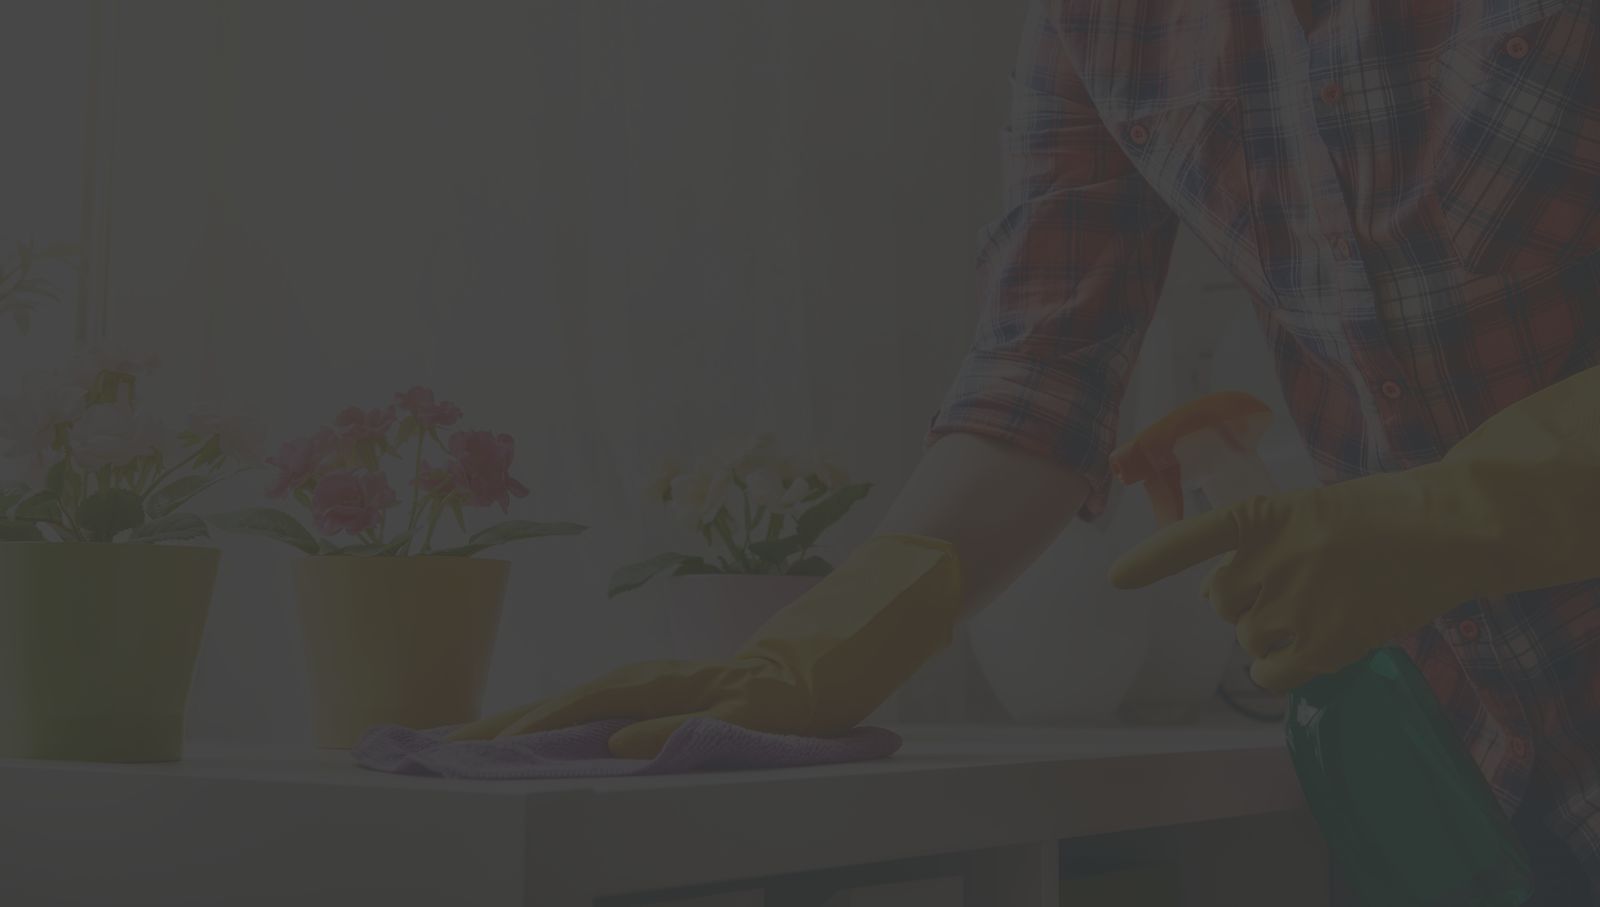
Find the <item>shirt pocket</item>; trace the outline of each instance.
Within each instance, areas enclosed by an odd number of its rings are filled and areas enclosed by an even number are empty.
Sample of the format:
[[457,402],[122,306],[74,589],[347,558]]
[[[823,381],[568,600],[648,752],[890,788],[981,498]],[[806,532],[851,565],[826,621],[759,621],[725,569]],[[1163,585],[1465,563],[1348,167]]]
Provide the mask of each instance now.
[[1596,17],[1587,4],[1567,4],[1551,13],[1552,3],[1530,6],[1531,15],[1504,20],[1499,28],[1458,38],[1441,51],[1437,61],[1430,119],[1432,167],[1429,189],[1451,248],[1465,269],[1476,274],[1513,274],[1557,267],[1600,247],[1600,69],[1596,63]]
[[1232,99],[1219,97],[1107,123],[1144,180],[1235,276],[1259,294],[1267,289],[1253,222],[1249,176],[1241,137],[1238,104]]

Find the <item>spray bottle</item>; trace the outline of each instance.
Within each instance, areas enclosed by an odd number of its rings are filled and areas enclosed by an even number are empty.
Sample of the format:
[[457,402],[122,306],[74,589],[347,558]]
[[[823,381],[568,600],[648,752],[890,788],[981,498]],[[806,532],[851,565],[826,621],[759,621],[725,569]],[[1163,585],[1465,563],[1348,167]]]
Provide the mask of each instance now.
[[[1532,894],[1528,861],[1500,806],[1416,667],[1402,649],[1384,646],[1339,672],[1316,679],[1290,693],[1285,719],[1286,741],[1304,794],[1334,856],[1363,904],[1383,907],[1518,907]],[[1274,494],[1276,483],[1255,449],[1271,420],[1270,408],[1249,394],[1229,392],[1205,396],[1170,413],[1113,454],[1112,468],[1122,483],[1143,484],[1161,524],[1183,519],[1186,498],[1201,508],[1226,507],[1253,496]]]

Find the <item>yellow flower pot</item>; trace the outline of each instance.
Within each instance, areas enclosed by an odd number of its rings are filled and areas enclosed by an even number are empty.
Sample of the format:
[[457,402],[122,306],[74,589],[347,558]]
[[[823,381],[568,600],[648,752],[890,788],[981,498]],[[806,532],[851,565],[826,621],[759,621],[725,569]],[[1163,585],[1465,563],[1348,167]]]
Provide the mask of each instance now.
[[348,749],[369,727],[390,724],[421,729],[467,722],[478,718],[510,566],[506,561],[452,557],[309,557],[297,563],[294,576],[299,618],[305,642],[311,679],[313,730],[319,747]]
[[124,544],[0,542],[0,757],[113,762],[164,762],[181,758],[184,712],[221,554],[212,548]]

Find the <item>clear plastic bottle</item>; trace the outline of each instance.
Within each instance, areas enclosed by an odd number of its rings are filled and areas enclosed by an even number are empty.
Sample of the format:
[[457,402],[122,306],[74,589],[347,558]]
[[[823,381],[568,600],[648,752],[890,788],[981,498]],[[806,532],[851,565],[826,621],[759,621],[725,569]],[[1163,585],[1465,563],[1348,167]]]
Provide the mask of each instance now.
[[[1529,863],[1500,806],[1416,667],[1402,649],[1384,646],[1337,673],[1320,677],[1290,693],[1285,728],[1289,750],[1306,799],[1341,869],[1362,902],[1375,907],[1518,907],[1532,894]],[[1171,413],[1115,453],[1112,466],[1123,482],[1144,484],[1161,523],[1182,519],[1186,500],[1201,507],[1226,507],[1252,496],[1272,494],[1276,486],[1255,448],[1272,416],[1265,404],[1246,394],[1224,393],[1201,398]]]

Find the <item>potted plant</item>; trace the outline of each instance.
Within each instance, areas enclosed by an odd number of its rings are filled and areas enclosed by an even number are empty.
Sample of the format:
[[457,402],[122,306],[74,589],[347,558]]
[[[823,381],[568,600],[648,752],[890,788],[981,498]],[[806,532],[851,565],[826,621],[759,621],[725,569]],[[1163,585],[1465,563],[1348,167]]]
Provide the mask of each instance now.
[[100,352],[69,368],[25,376],[19,393],[0,399],[0,453],[19,468],[20,480],[0,484],[0,717],[0,756],[124,762],[173,761],[181,756],[185,706],[220,557],[215,548],[164,544],[206,539],[207,526],[200,518],[181,509],[190,499],[227,478],[251,458],[248,433],[215,414],[197,413],[183,433],[170,433],[139,397],[139,380],[155,362]]
[[782,455],[771,435],[762,435],[729,444],[686,471],[669,462],[651,486],[650,499],[669,507],[706,547],[700,554],[664,553],[618,569],[611,578],[610,595],[615,596],[660,579],[667,602],[667,625],[674,657],[702,659],[730,657],[767,619],[827,575],[833,566],[816,551],[822,536],[870,492],[871,484],[851,482],[847,472],[824,457],[793,459]]
[[[529,490],[510,475],[515,443],[509,435],[456,428],[463,411],[417,386],[377,409],[345,408],[327,428],[285,443],[267,462],[276,472],[268,497],[293,502],[312,517],[310,528],[284,510],[260,507],[211,518],[219,528],[263,535],[307,554],[294,568],[297,607],[312,680],[314,733],[320,746],[348,748],[370,727],[387,724],[424,728],[464,723],[478,717],[510,563],[473,556],[511,541],[583,532],[578,524],[512,520],[468,532],[465,510],[495,507],[508,513],[511,499],[525,497]],[[447,543],[440,537],[448,516],[459,538]]]

